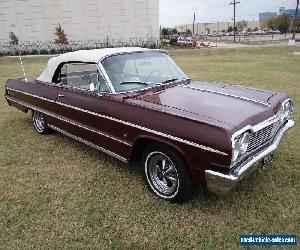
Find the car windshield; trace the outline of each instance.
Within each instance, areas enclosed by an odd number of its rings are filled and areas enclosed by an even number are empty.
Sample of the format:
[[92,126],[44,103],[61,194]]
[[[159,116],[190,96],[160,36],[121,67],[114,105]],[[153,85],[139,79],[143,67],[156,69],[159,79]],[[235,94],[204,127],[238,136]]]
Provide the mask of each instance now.
[[117,93],[138,90],[154,86],[160,84],[166,84],[178,80],[182,80],[188,78],[183,72],[166,53],[157,51],[151,51],[147,52],[138,52],[127,54],[123,54],[111,56],[105,59],[102,64]]

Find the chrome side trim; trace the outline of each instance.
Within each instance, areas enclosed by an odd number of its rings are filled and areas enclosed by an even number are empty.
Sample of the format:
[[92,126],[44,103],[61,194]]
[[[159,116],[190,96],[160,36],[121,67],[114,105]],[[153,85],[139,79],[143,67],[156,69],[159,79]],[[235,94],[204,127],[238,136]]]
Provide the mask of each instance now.
[[240,180],[252,170],[254,170],[257,162],[258,162],[266,156],[270,154],[277,149],[281,140],[288,129],[294,126],[294,121],[288,120],[285,126],[279,131],[272,144],[266,149],[255,156],[248,162],[247,162],[242,166],[240,168],[236,173],[228,174],[223,174],[219,172],[211,170],[205,170],[205,175],[208,189],[213,192],[222,195],[229,193]]
[[[98,95],[108,94],[112,94],[110,92],[100,91],[98,91],[94,92],[88,89],[86,89],[78,87],[66,85],[59,83],[58,83],[54,85],[61,87],[63,89],[67,89],[72,91],[73,90],[78,90],[82,92],[84,92],[88,94],[92,94],[94,93]],[[107,87],[107,82],[106,85]]]
[[21,105],[26,106],[32,109],[40,112],[49,116],[53,117],[57,119],[73,125],[84,129],[100,135],[108,138],[119,142],[129,146],[131,146],[133,145],[124,141],[108,135],[99,131],[94,130],[87,127],[79,124],[73,121],[64,119],[52,113],[39,108],[33,105],[28,104],[26,103],[7,96],[6,98],[11,101],[14,102],[15,102]]
[[[8,90],[17,92],[23,94],[33,97],[46,101],[53,103],[56,103],[56,101],[43,97],[38,96],[36,95],[30,94],[26,92],[15,89],[14,89],[7,87],[6,89]],[[11,96],[6,95],[6,98],[11,98]],[[11,91],[10,94],[11,95],[12,95]]]
[[129,126],[148,132],[154,134],[158,135],[162,137],[177,141],[188,145],[218,154],[227,156],[228,154],[224,152],[215,149],[202,145],[174,136],[167,134],[151,129],[135,124],[128,122],[115,118],[109,116],[103,115],[87,110],[81,109],[81,108],[65,104],[60,102],[56,102],[52,100],[27,93],[27,92],[20,91],[15,89],[7,88],[7,89],[18,92],[40,99],[48,101],[67,107],[96,116],[110,120]]
[[48,125],[50,128],[55,130],[63,134],[81,142],[85,144],[101,151],[118,159],[122,161],[123,162],[127,163],[128,161],[129,160],[125,158],[108,150],[101,147],[85,140],[81,138],[67,132],[52,125]]
[[228,86],[237,87],[244,88],[257,91],[271,94],[277,94],[275,93],[274,92],[263,89],[261,89],[253,87],[247,86],[242,86],[242,87],[239,85],[233,84],[229,84],[223,83]]
[[228,96],[243,100],[249,101],[260,104],[266,106],[270,107],[271,106],[267,103],[262,101],[252,99],[245,97],[240,96],[232,94],[230,94],[222,92],[210,90],[199,88],[192,87],[190,86],[185,85],[183,86],[182,87],[191,89],[205,92],[218,94],[226,96]]

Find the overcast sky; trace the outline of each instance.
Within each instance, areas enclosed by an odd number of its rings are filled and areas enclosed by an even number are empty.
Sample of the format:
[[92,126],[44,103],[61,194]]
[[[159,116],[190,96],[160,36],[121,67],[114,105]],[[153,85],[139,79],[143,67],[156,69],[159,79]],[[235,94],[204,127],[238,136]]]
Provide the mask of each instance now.
[[[159,0],[160,4],[160,24],[163,26],[171,26],[189,23],[192,23],[194,9],[196,9],[196,22],[208,22],[227,21],[233,18],[233,6],[228,4],[234,0]],[[248,20],[258,20],[258,14],[261,12],[271,11],[278,12],[279,7],[295,8],[296,4],[296,0],[237,0],[241,3],[236,5],[236,10],[237,20],[245,19]]]

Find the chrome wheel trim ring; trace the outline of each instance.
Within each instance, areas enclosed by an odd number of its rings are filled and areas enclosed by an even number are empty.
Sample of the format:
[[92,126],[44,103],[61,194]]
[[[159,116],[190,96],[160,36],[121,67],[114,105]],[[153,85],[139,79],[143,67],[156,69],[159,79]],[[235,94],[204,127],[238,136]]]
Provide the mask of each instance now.
[[45,129],[45,122],[43,117],[42,114],[36,111],[34,111],[33,117],[33,121],[35,129],[40,133],[42,133]]
[[174,163],[170,159],[170,158],[163,153],[158,151],[155,151],[150,153],[147,157],[145,161],[145,172],[147,180],[152,190],[159,196],[163,198],[170,199],[176,196],[178,192],[180,183],[179,179],[178,172]]

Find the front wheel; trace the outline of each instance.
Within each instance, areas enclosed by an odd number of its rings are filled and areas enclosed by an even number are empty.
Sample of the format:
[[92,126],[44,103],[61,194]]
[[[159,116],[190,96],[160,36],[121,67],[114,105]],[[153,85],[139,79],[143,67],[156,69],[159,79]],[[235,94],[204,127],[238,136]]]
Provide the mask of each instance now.
[[32,119],[35,130],[40,134],[49,134],[51,131],[52,130],[48,127],[43,115],[43,114],[37,111],[32,111]]
[[144,153],[142,158],[142,162],[144,169],[145,179],[150,190],[158,196],[166,200],[171,202],[178,203],[183,202],[191,198],[193,193],[193,186],[188,172],[185,163],[179,154],[174,150],[166,146],[158,144],[159,145],[151,145],[147,147]]

